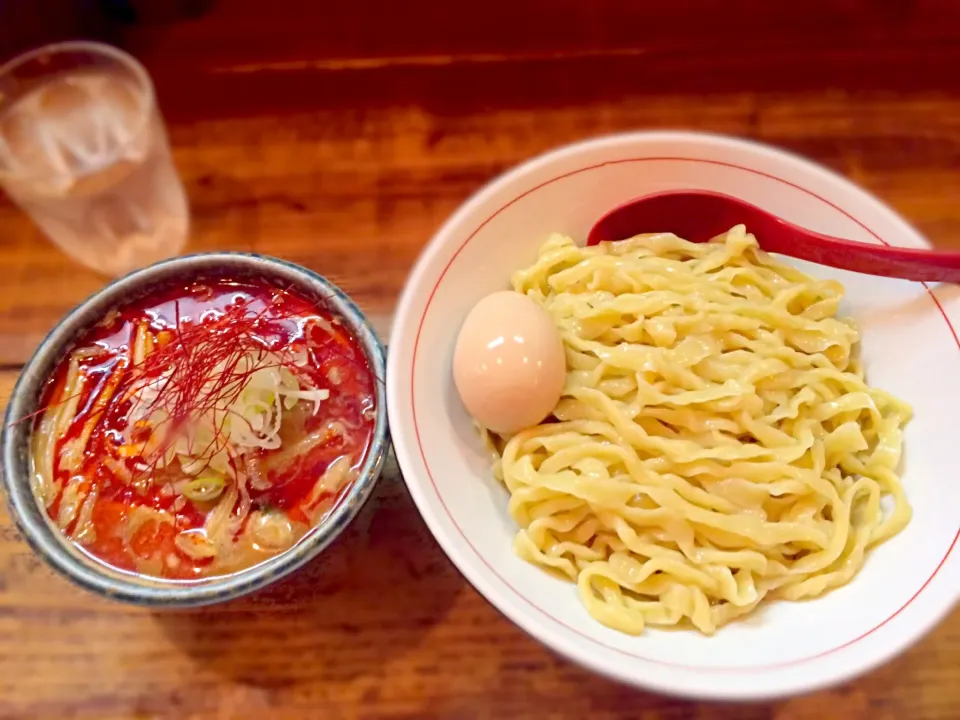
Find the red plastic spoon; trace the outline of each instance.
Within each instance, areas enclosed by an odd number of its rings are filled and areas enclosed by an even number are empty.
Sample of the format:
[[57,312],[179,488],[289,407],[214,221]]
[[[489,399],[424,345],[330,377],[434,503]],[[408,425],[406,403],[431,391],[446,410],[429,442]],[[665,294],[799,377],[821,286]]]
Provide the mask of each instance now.
[[762,250],[832,267],[861,273],[916,281],[960,283],[960,252],[951,252],[898,248],[840,239],[804,229],[744,201],[718,193],[696,190],[679,190],[652,194],[635,199],[610,211],[595,224],[588,235],[588,246],[602,241],[626,239],[642,233],[670,232],[690,241],[704,242],[743,223],[749,232],[755,235]]

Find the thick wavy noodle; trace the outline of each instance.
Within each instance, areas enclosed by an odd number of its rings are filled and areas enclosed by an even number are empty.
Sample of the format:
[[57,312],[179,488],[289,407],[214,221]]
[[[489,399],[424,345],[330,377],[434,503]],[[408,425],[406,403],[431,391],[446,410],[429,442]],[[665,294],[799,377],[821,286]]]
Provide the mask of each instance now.
[[520,527],[514,543],[518,556],[576,581],[583,604],[596,621],[634,635],[649,626],[691,625],[706,634],[774,597],[793,600],[818,596],[849,581],[862,567],[867,550],[902,530],[912,516],[897,475],[904,425],[911,416],[911,407],[866,383],[857,355],[858,329],[835,315],[844,290],[836,281],[814,279],[760,251],[754,238],[741,225],[708,244],[691,243],[664,233],[584,249],[560,235],[547,240],[534,265],[515,274],[512,286],[546,308],[562,332],[567,362],[566,386],[552,419],[508,438],[488,435],[497,453],[495,472],[510,491],[509,511]]

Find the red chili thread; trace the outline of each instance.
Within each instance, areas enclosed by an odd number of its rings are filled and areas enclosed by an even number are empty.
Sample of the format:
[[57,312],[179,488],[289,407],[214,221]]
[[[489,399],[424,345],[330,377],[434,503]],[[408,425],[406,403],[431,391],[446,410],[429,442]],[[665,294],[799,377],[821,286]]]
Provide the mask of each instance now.
[[[189,452],[195,457],[210,459],[228,444],[222,431],[226,418],[216,418],[239,398],[254,372],[269,367],[285,368],[301,381],[311,382],[305,371],[292,360],[290,343],[273,348],[268,340],[272,335],[286,336],[285,332],[276,332],[283,322],[289,320],[309,320],[309,316],[298,313],[287,314],[275,312],[290,287],[275,290],[269,303],[256,313],[244,301],[227,307],[219,316],[185,324],[180,317],[179,302],[174,303],[176,316],[172,329],[174,340],[154,349],[140,363],[132,364],[123,371],[126,375],[111,402],[96,412],[101,415],[116,409],[119,402],[130,402],[132,394],[155,383],[163,383],[144,414],[148,416],[162,409],[166,418],[151,429],[154,433],[163,430],[160,444],[141,460],[141,472],[154,473],[190,420],[210,412],[213,416],[214,438],[200,453]],[[356,365],[357,357],[343,351],[333,335],[327,334],[319,347],[307,345],[308,358],[316,360],[317,351],[335,354]],[[15,421],[11,425],[36,417],[52,407],[70,400],[70,396],[59,399]],[[371,373],[377,382],[385,382],[375,373]],[[246,362],[246,368],[239,369],[239,364]]]

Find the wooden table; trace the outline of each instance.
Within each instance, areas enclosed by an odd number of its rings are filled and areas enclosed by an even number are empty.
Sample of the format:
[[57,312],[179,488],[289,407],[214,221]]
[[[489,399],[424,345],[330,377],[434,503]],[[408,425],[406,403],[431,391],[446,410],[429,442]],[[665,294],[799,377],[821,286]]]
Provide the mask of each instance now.
[[[955,1],[834,0],[818,3],[671,1],[490,0],[467,11],[461,3],[358,1],[348,3],[236,1],[213,3],[205,16],[164,26],[115,29],[115,38],[141,57],[153,73],[193,212],[192,250],[235,249],[267,252],[312,267],[342,283],[386,332],[394,301],[417,254],[441,221],[479,185],[515,163],[561,143],[604,132],[655,127],[699,128],[756,138],[811,156],[869,188],[915,223],[937,246],[960,248],[960,5]],[[592,675],[551,653],[503,618],[457,573],[432,538],[394,472],[359,522],[322,558],[284,583],[245,600],[197,612],[157,613],[115,605],[76,589],[37,561],[0,510],[0,718],[159,718],[520,717],[874,720],[960,717],[960,611],[901,658],[849,685],[812,696],[759,705],[733,706],[676,701],[629,689]],[[104,282],[56,252],[16,209],[0,203],[0,405],[29,354],[57,318]]]

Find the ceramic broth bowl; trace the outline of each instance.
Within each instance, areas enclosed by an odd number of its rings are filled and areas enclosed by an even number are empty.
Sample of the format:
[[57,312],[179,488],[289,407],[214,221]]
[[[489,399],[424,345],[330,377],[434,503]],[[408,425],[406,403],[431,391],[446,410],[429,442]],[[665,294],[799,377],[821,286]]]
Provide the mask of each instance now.
[[8,404],[2,436],[2,476],[12,517],[25,538],[46,562],[76,584],[101,595],[136,604],[158,607],[197,606],[225,601],[255,591],[296,570],[323,551],[348,525],[370,496],[379,477],[389,444],[384,383],[376,381],[376,418],[370,450],[355,483],[334,510],[293,547],[261,563],[233,574],[188,581],[163,580],[111,569],[78,551],[50,521],[31,490],[29,452],[33,423],[19,420],[36,412],[42,389],[61,358],[70,350],[77,337],[103,317],[111,309],[138,299],[155,287],[174,282],[181,283],[206,277],[259,278],[293,288],[304,295],[324,300],[328,308],[341,319],[362,348],[374,376],[385,378],[384,350],[366,317],[344,292],[316,273],[285,261],[256,255],[233,253],[216,253],[187,256],[164,261],[130,274],[106,286],[70,313],[52,330],[23,369]]

